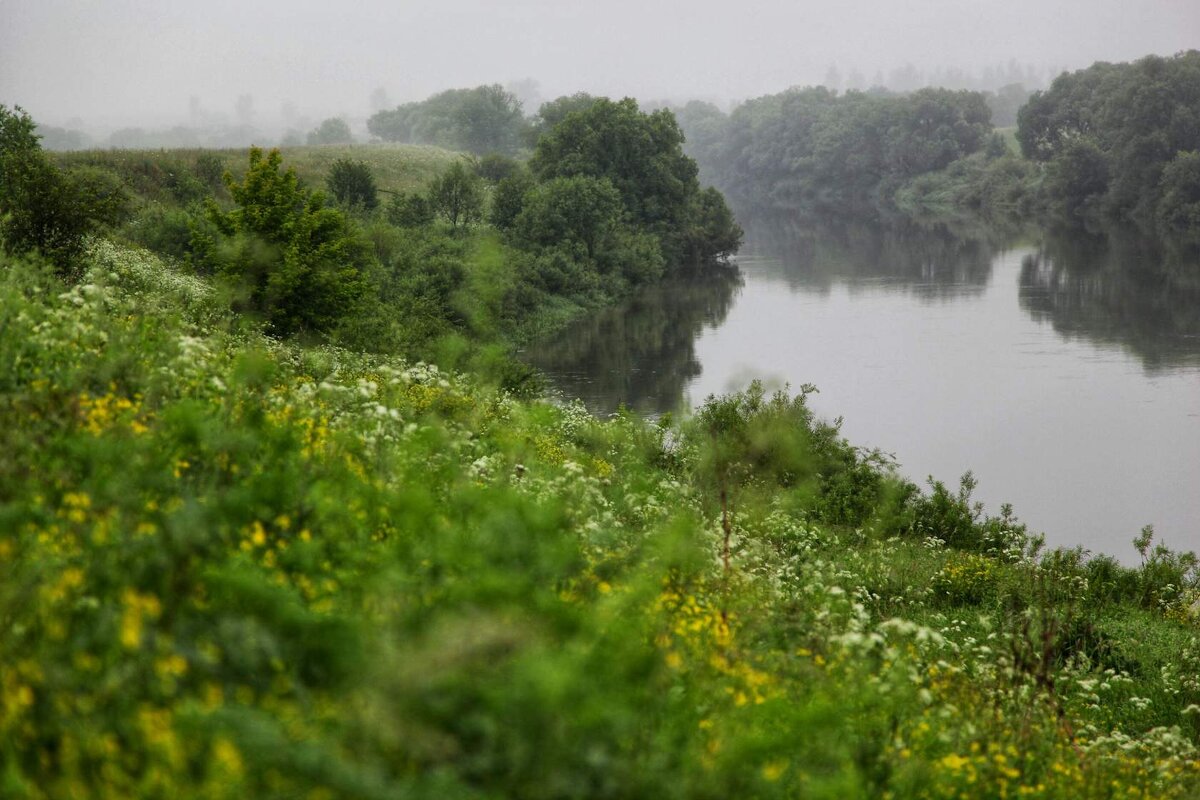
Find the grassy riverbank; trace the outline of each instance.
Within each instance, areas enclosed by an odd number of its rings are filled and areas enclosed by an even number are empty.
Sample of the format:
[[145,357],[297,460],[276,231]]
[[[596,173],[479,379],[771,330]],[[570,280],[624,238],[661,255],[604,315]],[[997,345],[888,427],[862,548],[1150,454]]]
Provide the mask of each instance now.
[[711,402],[683,425],[652,425],[628,415],[596,421],[579,407],[520,401],[425,364],[267,338],[227,309],[214,285],[136,251],[97,241],[78,284],[67,287],[41,266],[7,259],[0,279],[0,513],[0,786],[9,797],[1004,797],[1189,797],[1197,790],[1197,648],[1192,561],[1148,547],[1139,570],[1073,553],[1040,553],[1013,518],[980,519],[965,490],[918,492],[895,477],[884,460],[851,447],[796,399],[750,392]]

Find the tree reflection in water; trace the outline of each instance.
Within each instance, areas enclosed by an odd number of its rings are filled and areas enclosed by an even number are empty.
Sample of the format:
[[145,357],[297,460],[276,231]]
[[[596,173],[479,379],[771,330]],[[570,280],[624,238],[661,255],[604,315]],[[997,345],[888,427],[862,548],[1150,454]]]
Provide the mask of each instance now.
[[1036,320],[1048,322],[1062,337],[1124,347],[1140,358],[1146,371],[1152,374],[1184,367],[1200,366],[1200,252],[1194,243],[1165,242],[1128,230],[1114,229],[1101,235],[1071,229],[1048,231],[1039,250],[1023,260],[1020,281],[1020,306]]
[[593,413],[608,415],[624,405],[639,413],[652,414],[681,406],[686,385],[701,372],[695,353],[695,342],[705,326],[716,326],[724,321],[743,282],[737,267],[713,267],[668,280],[615,307],[588,316],[546,340],[532,344],[523,354],[525,361],[546,373],[552,383],[567,398],[581,398]]

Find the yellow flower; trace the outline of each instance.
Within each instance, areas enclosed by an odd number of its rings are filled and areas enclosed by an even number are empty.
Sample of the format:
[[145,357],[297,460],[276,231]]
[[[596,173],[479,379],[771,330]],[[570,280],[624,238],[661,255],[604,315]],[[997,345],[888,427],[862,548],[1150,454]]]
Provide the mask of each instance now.
[[770,782],[777,782],[783,775],[788,767],[785,761],[773,761],[766,764],[762,767],[762,775],[764,779]]

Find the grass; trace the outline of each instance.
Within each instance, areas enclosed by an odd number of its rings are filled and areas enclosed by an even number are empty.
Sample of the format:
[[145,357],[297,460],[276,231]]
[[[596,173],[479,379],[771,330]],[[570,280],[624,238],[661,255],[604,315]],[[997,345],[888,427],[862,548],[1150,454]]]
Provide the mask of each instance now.
[[[463,155],[431,146],[395,144],[361,144],[287,147],[281,149],[287,166],[293,167],[304,182],[311,186],[323,189],[326,175],[333,162],[341,157],[362,160],[370,166],[379,189],[389,192],[410,192],[420,189]],[[213,158],[220,167],[239,177],[245,170],[248,148],[214,150],[198,149],[144,150],[95,150],[53,153],[52,157],[63,167],[89,166],[112,171],[126,180],[137,194],[156,199],[165,194],[172,172],[194,168],[200,157]]]

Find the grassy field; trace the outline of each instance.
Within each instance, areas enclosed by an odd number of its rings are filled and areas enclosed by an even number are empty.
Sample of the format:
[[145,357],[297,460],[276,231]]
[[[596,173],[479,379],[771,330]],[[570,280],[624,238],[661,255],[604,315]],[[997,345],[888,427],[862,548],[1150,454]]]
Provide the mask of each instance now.
[[[421,188],[462,155],[432,146],[395,144],[361,144],[287,147],[281,149],[286,166],[294,167],[300,179],[311,187],[323,188],[328,168],[339,158],[362,160],[370,166],[378,187],[385,192],[407,192]],[[53,158],[62,167],[88,166],[112,171],[126,181],[136,194],[152,199],[160,199],[179,170],[195,172],[197,164],[213,165],[239,176],[246,168],[248,148],[215,150],[201,149],[143,150],[94,150],[53,153]]]

